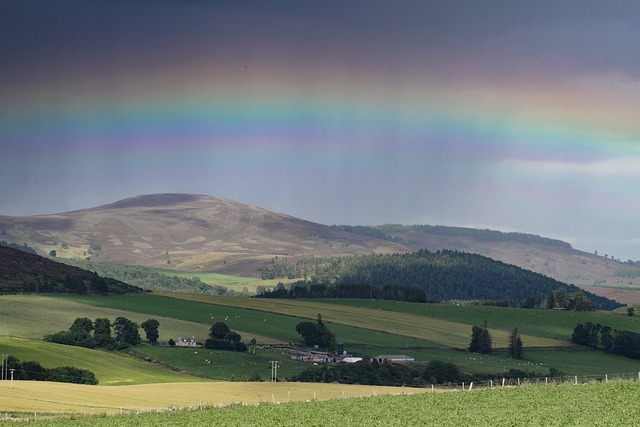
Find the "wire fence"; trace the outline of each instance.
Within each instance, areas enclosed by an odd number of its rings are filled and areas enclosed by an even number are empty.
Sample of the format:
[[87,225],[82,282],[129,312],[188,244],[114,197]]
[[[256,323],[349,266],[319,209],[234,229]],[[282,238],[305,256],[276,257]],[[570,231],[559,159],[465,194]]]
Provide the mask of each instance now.
[[473,381],[456,383],[434,384],[426,386],[434,391],[456,390],[469,391],[476,389],[498,388],[528,386],[538,386],[568,384],[573,384],[575,385],[598,382],[605,383],[612,381],[640,381],[640,372],[634,373],[620,373],[596,375],[565,375],[553,377],[520,378],[506,377],[480,381]]

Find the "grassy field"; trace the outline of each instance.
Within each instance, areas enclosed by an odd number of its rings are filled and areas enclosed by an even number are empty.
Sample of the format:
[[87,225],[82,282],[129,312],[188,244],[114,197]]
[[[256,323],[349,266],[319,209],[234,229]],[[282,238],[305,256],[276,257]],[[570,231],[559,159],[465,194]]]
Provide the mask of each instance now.
[[[382,354],[406,354],[420,361],[443,360],[455,363],[465,372],[500,374],[512,369],[546,374],[551,366],[569,375],[601,375],[640,372],[640,361],[615,356],[570,345],[568,340],[576,320],[585,321],[602,318],[636,325],[624,316],[614,316],[598,313],[577,313],[549,310],[520,310],[491,307],[459,307],[442,304],[413,304],[376,301],[302,301],[215,297],[174,294],[170,297],[149,294],[119,297],[79,296],[0,296],[0,329],[3,335],[39,339],[45,334],[67,329],[76,317],[85,316],[92,318],[125,316],[139,323],[148,318],[157,318],[160,322],[161,340],[192,335],[202,342],[207,337],[209,325],[222,320],[242,335],[245,342],[255,337],[259,344],[278,344],[300,341],[294,327],[303,319],[315,319],[319,312],[349,353],[367,358]],[[288,378],[309,366],[290,361],[288,355],[268,348],[258,348],[256,355],[156,347],[142,345],[132,350],[141,357],[150,357],[174,368],[208,378],[220,380],[245,380],[255,373],[264,379],[270,378],[269,360],[277,360],[281,363],[280,378]],[[524,334],[525,360],[508,359],[505,350],[498,350],[490,355],[480,356],[463,351],[469,342],[471,325],[481,323],[481,318],[498,327],[491,330],[495,342],[505,338],[513,324],[534,334],[547,334],[542,337]],[[545,323],[545,327],[536,328],[530,325],[539,321]]]
[[[366,328],[387,333],[420,339],[443,345],[464,348],[469,344],[470,325],[482,323],[446,320],[430,316],[425,313],[416,314],[399,311],[395,311],[393,316],[389,316],[388,310],[376,309],[337,304],[330,304],[326,302],[332,300],[312,301],[245,298],[234,299],[204,295],[188,295],[172,293],[168,295],[176,299],[204,302],[209,304],[239,307],[254,310],[259,310],[311,319],[315,319],[318,313],[322,314],[324,320],[330,323]],[[566,338],[561,340],[523,334],[523,341],[526,339],[529,346],[540,347],[558,347],[568,345]],[[490,329],[495,347],[507,348],[508,344],[508,335],[512,327],[507,330]],[[425,307],[431,304],[420,304]]]
[[204,348],[193,349],[189,348],[176,348],[156,346],[139,346],[133,350],[137,354],[157,360],[198,376],[225,381],[248,381],[253,374],[257,374],[263,381],[269,381],[271,377],[271,361],[278,361],[279,365],[277,372],[278,379],[282,381],[308,368],[310,365],[291,360],[288,354],[279,349],[257,348],[255,354],[209,350]]
[[580,312],[565,310],[541,310],[535,309],[527,310],[512,308],[477,306],[458,306],[450,304],[425,304],[355,299],[325,299],[322,303],[363,308],[367,308],[425,316],[468,324],[481,324],[485,319],[491,328],[509,331],[516,326],[522,334],[562,340],[566,340],[570,337],[574,327],[579,323],[591,322],[609,326],[615,329],[634,331],[640,333],[640,317],[623,316],[606,311]]
[[[282,308],[282,314],[275,313],[267,309],[263,311],[249,308],[238,308],[231,305],[235,301],[242,307],[246,301],[262,301],[245,298],[221,298],[225,305],[218,305],[207,302],[208,298],[202,299],[195,295],[177,294],[178,298],[172,298],[149,294],[120,297],[108,297],[66,296],[58,298],[69,299],[79,303],[90,304],[102,307],[117,307],[150,316],[163,315],[194,322],[201,322],[210,325],[219,321],[225,322],[232,330],[240,332],[243,336],[253,334],[270,337],[272,341],[258,341],[263,343],[292,342],[301,340],[295,329],[296,325],[305,319],[315,319],[320,307],[316,306],[295,312],[286,308]],[[422,338],[399,334],[400,330],[383,332],[335,323],[328,320],[332,331],[341,342],[379,347],[395,347],[430,346],[439,345]],[[366,327],[365,320],[359,324]],[[469,327],[466,334],[470,333]],[[468,335],[466,339],[468,345]]]
[[37,340],[0,337],[0,353],[9,354],[23,361],[37,361],[46,368],[72,366],[92,371],[96,376],[102,385],[150,384],[154,383],[202,381],[200,379],[192,376],[174,372],[129,356],[125,353],[119,352],[109,352],[55,344]]
[[[134,311],[128,311],[115,308],[105,308],[83,304],[64,298],[56,298],[34,295],[5,295],[0,297],[0,336],[4,336],[40,339],[44,336],[63,330],[68,330],[76,317],[88,317],[93,320],[100,317],[109,319],[113,321],[119,316],[123,316],[140,324],[150,316]],[[161,340],[183,336],[195,336],[203,340],[208,334],[208,325],[198,322],[191,322],[159,314],[153,317],[160,321],[161,325],[159,331]],[[142,334],[144,339],[144,330]]]
[[533,425],[546,426],[627,426],[636,425],[640,415],[640,408],[635,401],[640,389],[640,382],[612,382],[580,385],[538,386],[444,393],[430,393],[394,396],[380,396],[357,399],[340,399],[323,402],[304,402],[279,405],[240,406],[183,412],[146,414],[127,417],[82,418],[74,421],[61,420],[42,424],[53,426],[154,426],[161,425],[186,426],[201,425],[234,426],[244,425],[259,426],[324,426],[328,425],[361,426],[422,426],[426,425],[449,426],[529,426]]
[[221,286],[239,293],[244,293],[255,294],[256,290],[259,286],[274,287],[280,282],[286,283],[294,280],[281,279],[267,280],[262,280],[256,277],[235,276],[206,272],[192,272],[154,268],[150,270],[172,277],[173,276],[189,279],[197,278],[204,283],[211,285]]

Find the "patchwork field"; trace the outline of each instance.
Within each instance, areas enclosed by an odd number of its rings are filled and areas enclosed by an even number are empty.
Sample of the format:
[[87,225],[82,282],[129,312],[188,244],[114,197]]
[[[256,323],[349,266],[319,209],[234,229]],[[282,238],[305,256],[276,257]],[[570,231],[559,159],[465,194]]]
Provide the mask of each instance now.
[[[640,323],[631,321],[629,317],[602,313],[581,313],[553,310],[521,310],[492,307],[397,303],[386,301],[340,300],[302,301],[215,297],[178,294],[144,294],[118,297],[13,295],[0,297],[0,353],[17,355],[21,360],[34,360],[52,368],[51,361],[61,361],[54,366],[77,364],[96,373],[101,385],[176,381],[174,372],[164,371],[163,375],[146,373],[146,367],[168,366],[207,379],[241,381],[255,375],[265,380],[271,378],[270,361],[276,360],[280,362],[279,379],[285,380],[310,366],[289,360],[289,353],[270,346],[300,341],[300,337],[295,331],[296,324],[305,319],[314,320],[319,313],[349,353],[367,358],[380,354],[406,354],[421,362],[441,360],[455,362],[465,373],[485,373],[498,375],[511,369],[546,374],[551,367],[568,374],[595,378],[622,373],[640,372],[640,361],[616,356],[571,345],[569,339],[574,325],[579,322],[594,321],[629,330],[640,330]],[[160,320],[160,341],[181,336],[195,336],[198,341],[204,342],[211,324],[222,320],[241,335],[246,343],[254,337],[258,344],[255,355],[143,345],[129,350],[137,359],[129,358],[145,368],[138,374],[114,376],[119,370],[106,362],[94,362],[91,350],[55,345],[39,341],[44,335],[67,329],[76,317],[92,318],[125,316],[139,323],[149,318]],[[509,359],[505,349],[498,349],[490,355],[475,355],[464,351],[470,340],[471,325],[480,324],[485,320],[489,323],[496,345],[506,345],[506,336],[514,325],[524,332],[525,358],[521,360]],[[35,341],[20,341],[9,337],[28,338]],[[120,356],[98,351],[101,356]],[[87,356],[75,355],[75,351],[86,352]],[[145,357],[155,363],[141,362]]]

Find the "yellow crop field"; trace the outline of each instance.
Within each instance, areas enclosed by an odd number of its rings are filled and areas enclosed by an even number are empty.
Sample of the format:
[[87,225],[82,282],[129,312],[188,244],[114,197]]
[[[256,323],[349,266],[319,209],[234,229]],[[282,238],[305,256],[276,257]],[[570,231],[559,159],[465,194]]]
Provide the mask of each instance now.
[[[470,325],[446,320],[412,314],[367,308],[296,300],[240,298],[230,298],[205,295],[190,295],[174,293],[160,293],[156,294],[213,304],[265,311],[305,318],[314,319],[321,312],[324,321],[356,327],[365,326],[369,329],[426,340],[443,345],[464,348],[468,345],[470,337]],[[526,335],[522,335],[522,339],[531,347],[556,347],[567,346],[568,342],[552,339]],[[490,329],[495,348],[507,348],[509,333],[502,330]]]
[[408,389],[397,387],[304,383],[276,383],[216,382],[152,384],[121,386],[92,386],[72,384],[26,381],[14,381],[12,386],[10,381],[0,381],[0,412],[46,413],[65,414],[110,414],[129,413],[139,411],[157,411],[163,409],[235,404],[279,403],[299,401],[337,399],[346,397],[417,393],[426,392],[428,389]]

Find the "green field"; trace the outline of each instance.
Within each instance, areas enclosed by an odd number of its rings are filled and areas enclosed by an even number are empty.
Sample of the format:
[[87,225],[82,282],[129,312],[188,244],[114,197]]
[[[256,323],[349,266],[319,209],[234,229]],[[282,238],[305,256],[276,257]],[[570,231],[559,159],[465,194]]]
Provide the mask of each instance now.
[[71,366],[89,370],[94,373],[99,380],[101,385],[118,385],[143,384],[190,381],[202,381],[198,378],[174,372],[129,356],[125,353],[119,352],[110,352],[55,344],[42,341],[14,338],[0,338],[0,353],[9,354],[23,361],[37,361],[43,366],[47,368]]
[[42,424],[53,426],[73,425],[78,426],[150,426],[165,425],[186,426],[201,425],[234,426],[246,425],[259,426],[324,426],[328,425],[363,426],[422,426],[426,425],[449,426],[585,426],[589,425],[608,426],[627,426],[636,425],[640,416],[640,407],[636,402],[640,389],[640,382],[611,382],[578,385],[538,386],[459,392],[331,400],[326,402],[293,403],[281,405],[239,406],[163,414],[147,414],[129,417],[86,418],[73,421],[58,421]]
[[522,309],[471,305],[465,306],[458,306],[450,304],[425,304],[375,300],[349,299],[325,299],[322,303],[374,309],[425,316],[468,324],[481,324],[486,320],[489,327],[506,331],[510,331],[513,327],[517,327],[522,334],[562,340],[568,340],[575,326],[579,323],[591,322],[609,326],[615,329],[634,331],[640,333],[640,317],[631,317],[606,311],[581,312],[565,310],[556,310]]
[[[470,325],[482,323],[466,322],[458,320],[445,320],[430,316],[426,312],[418,314],[396,311],[390,317],[389,310],[374,309],[327,303],[330,299],[319,301],[315,300],[311,301],[245,298],[234,299],[204,295],[187,296],[183,294],[167,294],[176,299],[182,299],[205,302],[211,304],[238,307],[254,310],[259,310],[311,319],[315,319],[318,313],[322,314],[324,320],[331,323],[371,329],[397,335],[425,340],[437,344],[453,347],[464,348],[469,344]],[[550,339],[544,337],[523,335],[523,340],[527,338],[529,346],[542,347],[558,347],[568,345],[566,338],[562,340]],[[508,344],[508,335],[511,328],[503,330],[489,328],[492,334],[495,348],[506,348]],[[431,304],[415,304],[428,307]],[[391,306],[392,302],[385,302]]]
[[254,294],[258,286],[275,287],[280,280],[274,280],[264,281],[259,278],[253,277],[235,276],[206,272],[189,272],[165,269],[154,268],[150,270],[169,276],[175,276],[187,279],[197,278],[204,283],[210,285],[221,286],[239,293],[245,293]]

